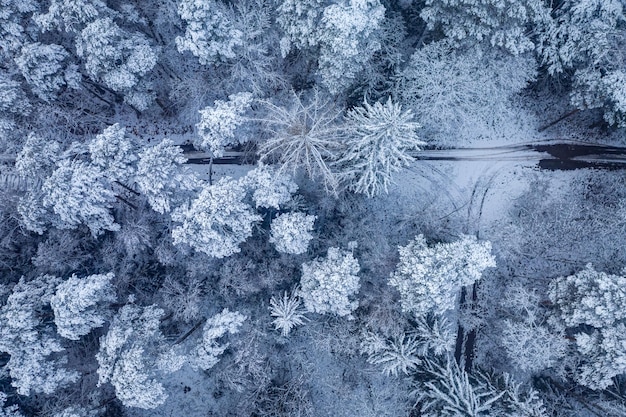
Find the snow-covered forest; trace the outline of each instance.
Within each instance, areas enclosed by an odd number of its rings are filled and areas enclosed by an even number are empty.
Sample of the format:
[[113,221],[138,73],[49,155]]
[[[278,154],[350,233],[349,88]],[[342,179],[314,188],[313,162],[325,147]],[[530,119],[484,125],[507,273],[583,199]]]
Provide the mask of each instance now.
[[626,0],[0,0],[0,417],[197,417],[625,417],[626,409]]

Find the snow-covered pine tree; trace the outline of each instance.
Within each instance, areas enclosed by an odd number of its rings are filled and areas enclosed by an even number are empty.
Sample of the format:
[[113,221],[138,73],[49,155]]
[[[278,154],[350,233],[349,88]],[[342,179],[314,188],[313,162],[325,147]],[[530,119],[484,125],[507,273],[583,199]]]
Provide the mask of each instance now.
[[429,247],[425,238],[420,234],[405,246],[399,246],[400,260],[395,272],[390,275],[389,284],[397,288],[401,297],[402,310],[421,316],[429,313],[442,314],[454,308],[460,289],[464,286],[470,285],[480,279],[484,270],[490,267],[496,267],[495,258],[491,253],[491,243],[487,241],[479,242],[474,236],[462,235],[460,239],[451,243],[438,243]]
[[271,221],[271,235],[269,240],[275,247],[278,252],[293,254],[301,254],[306,253],[310,242],[313,238],[312,232],[316,216],[306,214],[298,212],[281,214]]
[[189,51],[198,58],[201,64],[210,65],[225,59],[231,59],[236,57],[236,49],[243,44],[243,32],[237,29],[234,23],[235,18],[233,10],[224,3],[216,0],[184,0],[179,3],[178,10],[179,15],[187,24],[184,36],[176,37],[176,44],[179,52]]
[[575,342],[581,360],[576,378],[579,383],[593,389],[604,389],[613,383],[613,377],[626,372],[626,277],[596,271],[590,263],[584,269],[573,275],[556,279],[550,284],[549,297],[558,309],[557,315],[568,328],[576,329]]
[[392,174],[415,159],[409,153],[409,151],[418,151],[425,143],[418,138],[417,131],[421,126],[413,120],[413,114],[411,110],[402,111],[402,107],[389,98],[385,104],[378,102],[371,106],[366,100],[362,107],[357,107],[349,111],[347,117],[347,130],[344,149],[336,164],[341,171],[340,178],[346,183],[348,188],[356,192],[372,197],[387,191],[391,181]]
[[325,258],[318,258],[302,265],[302,275],[300,283],[300,295],[308,311],[323,314],[327,313],[350,318],[352,313],[358,306],[358,302],[352,298],[358,293],[360,286],[360,280],[358,275],[360,268],[358,260],[354,258],[351,252],[341,250],[335,247],[330,247]]
[[621,51],[626,44],[626,15],[624,11],[624,3],[620,0],[584,0],[580,1],[564,0],[554,11],[555,19],[540,32],[541,47],[540,51],[549,73],[553,75],[573,73],[573,83],[569,101],[579,109],[603,108],[605,120],[611,125],[626,126],[626,88],[624,84],[626,77],[626,67]]
[[46,323],[51,322],[46,316],[46,311],[56,286],[61,280],[57,277],[49,275],[43,275],[31,280],[22,277],[14,287],[5,304],[0,311],[0,351],[11,355],[7,365],[12,380],[12,384],[20,395],[29,395],[33,393],[53,394],[58,388],[66,386],[78,379],[77,373],[66,369],[64,365],[67,361],[67,356],[62,353],[64,349],[55,333],[54,328]]
[[114,277],[114,273],[91,275],[80,279],[74,274],[68,279],[57,285],[55,293],[49,301],[54,312],[55,322],[59,335],[68,339],[77,340],[82,336],[88,334],[92,329],[103,325],[108,315],[108,304],[116,301],[115,291],[111,282]]
[[234,334],[239,332],[241,326],[247,317],[237,312],[231,312],[225,308],[222,312],[215,315],[206,321],[203,330],[202,340],[195,352],[195,357],[191,359],[191,365],[203,370],[207,370],[211,368],[219,361],[219,357],[225,352],[229,345],[220,343],[218,341],[227,334]]
[[38,42],[24,45],[19,56],[14,59],[22,75],[32,91],[36,96],[45,101],[50,101],[56,98],[57,94],[65,87],[77,89],[80,87],[81,76],[78,70],[78,66],[69,62],[69,54],[66,49],[60,45],[52,44],[42,44]]
[[292,195],[299,189],[290,174],[280,171],[269,165],[260,164],[254,169],[248,172],[245,177],[240,180],[241,184],[248,188],[252,193],[252,198],[257,209],[260,207],[279,210],[292,199]]
[[239,245],[252,235],[253,224],[263,219],[255,213],[250,205],[244,202],[246,194],[245,189],[240,183],[227,177],[220,179],[217,183],[204,187],[193,201],[175,209],[172,213],[172,220],[180,224],[173,228],[172,233],[174,244],[184,243],[201,252],[213,257],[220,258],[229,256],[240,251]]
[[134,180],[141,194],[145,196],[152,209],[160,213],[170,212],[172,206],[178,205],[187,197],[184,192],[195,189],[198,185],[196,177],[184,171],[182,164],[186,162],[182,149],[174,144],[170,139],[165,139],[153,147],[146,147],[138,153],[138,160]]
[[426,6],[419,15],[426,21],[429,29],[440,29],[449,38],[458,41],[483,42],[493,47],[498,47],[512,54],[517,55],[534,50],[535,46],[532,37],[532,27],[545,24],[550,21],[550,11],[541,0],[426,0]]
[[109,382],[113,385],[117,398],[126,406],[147,409],[153,409],[164,403],[167,398],[167,393],[158,378],[164,373],[173,372],[183,366],[186,358],[173,352],[167,343],[159,327],[164,311],[154,306],[139,307],[133,304],[127,304],[119,310],[113,319],[106,335],[100,339],[100,349],[96,357],[99,364],[98,372],[99,378],[99,385]]
[[95,81],[100,82],[112,90],[123,95],[127,103],[139,110],[145,110],[153,101],[155,96],[145,77],[157,63],[157,51],[145,35],[139,32],[129,32],[121,28],[109,17],[104,17],[89,23],[81,32],[76,41],[77,54],[83,60],[87,75]]
[[225,146],[235,145],[241,142],[235,135],[236,128],[246,120],[242,116],[252,103],[253,97],[251,93],[243,92],[230,95],[228,101],[216,100],[213,105],[200,110],[201,120],[196,126],[198,130],[199,137],[194,142],[195,147],[202,150],[210,152],[216,157],[222,157]]
[[43,207],[50,209],[53,214],[52,223],[57,227],[65,229],[73,229],[83,224],[89,228],[93,236],[97,236],[105,230],[116,231],[120,227],[115,222],[110,210],[115,200],[115,194],[107,185],[103,172],[98,167],[79,160],[71,160],[65,159],[58,163],[58,167],[45,181],[42,188],[43,196]]
[[[134,163],[137,159],[135,150],[135,146],[127,137],[125,128],[117,123],[106,128],[91,141],[88,146],[92,163],[100,168],[110,181],[119,181],[124,183],[128,181],[135,171]],[[151,177],[152,182],[155,177]]]

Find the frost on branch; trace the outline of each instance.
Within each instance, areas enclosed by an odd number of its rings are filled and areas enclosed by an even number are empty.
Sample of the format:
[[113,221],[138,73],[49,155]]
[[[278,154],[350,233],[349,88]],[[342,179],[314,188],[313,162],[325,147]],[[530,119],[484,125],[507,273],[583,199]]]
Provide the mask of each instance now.
[[330,167],[330,162],[336,158],[341,136],[340,118],[341,112],[329,99],[324,99],[321,94],[316,88],[309,101],[304,101],[300,95],[294,93],[291,103],[285,108],[266,101],[262,103],[267,107],[268,113],[263,127],[271,137],[260,145],[258,152],[262,162],[278,162],[281,172],[288,172],[295,173],[301,170],[305,171],[310,178],[322,180],[325,190],[335,192],[337,187],[337,177]]
[[503,306],[512,309],[511,318],[504,320],[504,328],[501,335],[501,343],[513,364],[522,371],[536,373],[558,365],[560,360],[566,355],[568,343],[565,332],[565,325],[555,320],[550,320],[544,309],[540,307],[541,298],[538,293],[527,289],[518,284],[508,288],[507,293],[502,302]]
[[390,97],[385,104],[378,102],[371,106],[366,100],[362,107],[357,107],[349,111],[347,117],[347,133],[345,141],[346,148],[343,152],[341,157],[336,163],[342,171],[341,176],[348,184],[348,188],[356,192],[372,197],[388,190],[392,173],[397,171],[415,159],[409,155],[408,151],[418,151],[425,143],[418,138],[417,131],[420,127],[419,123],[413,121],[413,114],[411,110],[403,111],[400,105],[392,102]]
[[50,303],[53,309],[58,333],[63,337],[73,340],[77,340],[82,336],[88,334],[92,329],[103,325],[108,314],[107,304],[116,301],[115,291],[111,283],[114,276],[113,272],[108,274],[92,275],[80,279],[74,274],[67,280],[58,285]]
[[350,298],[358,293],[360,287],[359,278],[357,274],[360,270],[359,261],[353,257],[352,253],[335,248],[329,248],[325,258],[320,258],[302,265],[301,289],[300,294],[308,311],[323,314],[328,313],[351,317],[351,313],[358,307],[358,302]]
[[243,243],[252,233],[254,223],[262,220],[261,216],[257,215],[250,206],[243,201],[246,195],[244,187],[237,182],[229,178],[222,178],[216,184],[205,187],[193,201],[178,208],[172,212],[172,219],[180,224],[172,230],[174,244],[187,244],[196,250],[213,257],[222,258],[240,252],[239,244]]
[[279,171],[268,165],[261,165],[250,172],[241,180],[243,185],[253,190],[252,198],[257,207],[272,208],[280,210],[281,206],[287,203],[291,200],[292,196],[298,189],[297,185],[289,174]]
[[274,244],[278,252],[293,254],[301,254],[306,253],[309,243],[313,238],[312,232],[316,216],[310,215],[306,215],[303,213],[295,212],[293,213],[285,213],[278,216],[272,220],[271,227],[271,235],[269,241]]
[[455,307],[455,303],[459,290],[464,286],[470,285],[481,278],[483,271],[489,267],[496,267],[495,258],[491,253],[491,242],[478,242],[474,236],[462,236],[460,240],[450,243],[439,243],[429,247],[423,235],[419,235],[406,246],[399,246],[400,261],[395,272],[391,276],[389,283],[399,290],[401,297],[402,310],[424,316],[429,313],[442,314]]
[[237,144],[241,142],[235,136],[236,128],[245,121],[243,115],[252,103],[253,97],[251,93],[244,92],[230,95],[228,101],[216,100],[213,106],[207,107],[200,111],[201,119],[197,126],[199,136],[199,140],[194,141],[194,145],[198,148],[210,152],[216,157],[221,157],[226,146]]
[[558,278],[551,283],[549,294],[551,300],[558,308],[559,317],[566,326],[578,330],[575,334],[576,346],[582,360],[577,377],[578,382],[593,389],[604,389],[613,383],[612,378],[626,371],[626,277],[596,271],[589,263],[585,269],[571,276]]
[[536,76],[537,63],[534,57],[527,55],[513,56],[488,48],[473,47],[466,50],[456,49],[456,45],[448,39],[431,43],[415,51],[398,78],[398,83],[395,90],[402,104],[414,111],[417,119],[424,128],[422,136],[431,138],[440,136],[444,143],[450,141],[449,136],[467,135],[473,137],[482,132],[489,133],[496,129],[502,129],[507,122],[507,117],[515,117],[511,109],[511,98],[524,89]]
[[10,354],[10,358],[7,365],[12,380],[12,384],[20,395],[28,395],[32,392],[39,393],[52,394],[59,388],[76,381],[78,377],[76,372],[66,370],[63,366],[67,361],[67,357],[61,354],[64,350],[54,331],[53,327],[46,325],[46,310],[54,291],[55,286],[60,282],[59,278],[48,275],[44,275],[28,282],[24,277],[15,285],[11,294],[0,311],[0,351]]
[[210,369],[219,361],[219,357],[225,352],[229,345],[227,344],[221,344],[217,341],[227,334],[237,334],[241,326],[247,317],[237,312],[231,312],[226,308],[222,312],[207,320],[205,326],[204,324],[202,341],[196,352],[196,356],[192,363],[192,365],[204,370]]

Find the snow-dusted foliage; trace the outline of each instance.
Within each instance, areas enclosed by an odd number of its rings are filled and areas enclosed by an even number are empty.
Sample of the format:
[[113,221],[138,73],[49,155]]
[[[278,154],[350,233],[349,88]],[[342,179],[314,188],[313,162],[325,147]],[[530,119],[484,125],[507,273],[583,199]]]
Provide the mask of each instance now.
[[549,72],[555,74],[573,72],[573,88],[571,94],[571,103],[580,109],[603,108],[605,119],[610,125],[626,126],[626,97],[624,59],[621,52],[626,44],[626,19],[623,2],[619,0],[585,0],[579,1],[565,0],[555,10],[555,18],[551,25],[546,25],[539,35],[542,42],[541,54]]
[[293,254],[301,254],[306,253],[309,243],[313,238],[312,232],[316,216],[306,214],[298,212],[292,213],[285,213],[278,216],[272,220],[271,227],[271,235],[269,240],[275,247],[278,252]]
[[154,210],[160,213],[170,212],[172,201],[176,202],[176,194],[181,190],[190,190],[196,186],[196,179],[191,175],[186,175],[181,166],[186,160],[180,147],[174,145],[170,139],[165,139],[157,145],[145,148],[139,153],[135,181],[141,193],[147,198],[150,205]]
[[73,229],[82,224],[88,226],[93,236],[97,236],[105,230],[115,231],[119,229],[110,211],[115,195],[107,186],[103,179],[104,175],[98,167],[78,160],[66,160],[60,162],[56,170],[45,181],[42,188],[43,194],[43,206],[52,210],[55,215],[52,223],[58,228]]
[[257,208],[261,207],[266,208],[272,208],[279,210],[285,204],[292,200],[292,196],[299,188],[288,173],[281,172],[270,166],[261,164],[258,167],[248,172],[242,180],[242,184],[253,191],[252,198]]
[[423,402],[422,410],[433,416],[450,417],[466,416],[470,417],[489,416],[493,411],[494,403],[500,399],[505,393],[499,392],[492,386],[481,381],[470,381],[469,375],[452,360],[448,360],[444,365],[440,365],[433,361],[425,361],[425,369],[432,379],[424,384],[425,390],[421,393],[420,398]]
[[487,49],[476,47],[463,51],[457,50],[452,42],[444,40],[434,42],[419,49],[411,56],[408,63],[397,79],[396,94],[402,104],[414,111],[416,118],[424,128],[423,137],[447,138],[441,141],[450,142],[449,135],[471,137],[493,131],[498,132],[498,128],[511,112],[511,98],[535,79],[537,63],[533,57],[527,55],[513,56]]
[[[117,123],[106,128],[91,141],[88,146],[92,163],[100,168],[110,180],[122,181],[123,182],[128,180],[134,172],[134,163],[137,159],[134,145],[126,136],[126,129]],[[154,181],[153,175],[149,180]]]
[[368,363],[382,366],[383,372],[388,375],[397,376],[401,373],[408,376],[421,362],[419,357],[421,348],[420,345],[415,337],[405,335],[391,340],[387,340],[373,333],[366,333],[361,341],[360,352],[368,355],[367,360]]
[[243,33],[234,26],[234,11],[221,1],[211,0],[183,0],[179,3],[178,10],[179,15],[186,23],[185,35],[176,38],[176,45],[180,52],[188,51],[198,58],[201,64],[209,65],[225,59],[231,59],[236,57],[236,49],[243,44]]
[[0,71],[0,90],[3,94],[0,94],[0,139],[6,139],[11,133],[15,131],[16,126],[16,122],[15,118],[29,113],[32,108],[20,83],[14,80],[6,73]]
[[289,107],[282,107],[266,101],[264,103],[268,110],[268,117],[263,128],[271,135],[265,142],[261,143],[258,151],[262,162],[277,161],[281,166],[280,170],[294,173],[303,169],[311,178],[321,180],[328,191],[335,190],[337,186],[337,180],[335,175],[329,167],[330,162],[337,157],[341,135],[339,123],[341,112],[327,99],[323,99],[319,91],[315,90],[309,102],[303,102],[302,97],[294,93]]
[[222,258],[240,252],[239,245],[252,235],[253,225],[262,218],[252,210],[252,207],[243,201],[246,195],[245,189],[240,183],[229,178],[222,178],[216,184],[207,186],[199,193],[196,199],[172,211],[172,219],[180,224],[172,229],[172,236],[175,244],[186,244],[201,252],[213,257]]
[[253,97],[251,93],[244,92],[230,95],[228,101],[216,100],[213,106],[207,107],[200,111],[201,119],[197,126],[199,137],[193,144],[199,149],[211,152],[216,157],[221,157],[226,146],[237,144],[241,142],[235,135],[236,128],[245,121],[243,115],[252,103]]
[[[116,396],[125,406],[149,409],[155,408],[164,403],[167,398],[167,394],[163,386],[157,379],[160,372],[173,372],[184,365],[184,358],[173,353],[165,344],[165,339],[159,328],[160,321],[164,315],[164,311],[154,306],[141,307],[129,304],[121,308],[113,319],[108,332],[100,341],[100,351],[96,356],[99,366],[98,370],[99,384],[110,382],[115,389]],[[162,366],[167,363],[167,370]]]
[[54,99],[60,90],[66,86],[73,88],[79,88],[80,78],[81,78],[76,65],[65,62],[70,54],[62,46],[53,44],[49,45],[42,44],[37,42],[25,45],[21,49],[21,53],[15,60],[18,67],[30,87],[31,91],[41,99],[47,101]]
[[107,8],[106,3],[100,0],[51,0],[46,13],[37,14],[32,18],[44,31],[59,30],[69,32],[76,32],[83,28],[85,25],[110,12],[111,10]]
[[357,76],[368,64],[375,52],[381,49],[381,45],[379,41],[381,21],[384,17],[385,9],[379,0],[344,0],[325,8],[322,15],[318,38],[320,49],[320,56],[318,62],[318,71],[322,79],[322,84],[333,94],[343,92],[354,83]]
[[225,352],[229,345],[219,343],[219,340],[227,334],[236,334],[247,317],[237,312],[231,312],[225,308],[222,312],[208,319],[204,326],[202,340],[196,351],[196,356],[192,361],[192,365],[203,370],[207,370],[213,367],[219,361],[219,357]]
[[3,0],[0,4],[0,58],[8,57],[13,53],[19,50],[25,39],[25,26],[23,22],[31,12],[37,11],[38,6],[38,2],[33,0]]
[[286,290],[281,297],[272,296],[270,300],[270,315],[274,318],[272,322],[276,330],[280,330],[283,337],[287,337],[294,328],[303,324],[306,319],[300,298],[297,290],[289,293]]
[[426,0],[426,6],[419,15],[426,21],[429,29],[441,29],[446,36],[455,40],[462,41],[485,42],[492,46],[501,48],[514,55],[532,51],[535,46],[531,37],[532,33],[527,29],[532,25],[543,24],[550,20],[550,11],[541,0]]
[[108,314],[107,304],[116,301],[115,291],[111,283],[114,273],[92,275],[79,279],[75,274],[57,286],[55,294],[51,298],[50,303],[53,311],[58,333],[63,337],[73,340],[77,340],[82,336],[88,334],[92,329],[103,325]]
[[362,336],[359,350],[361,354],[367,355],[367,363],[380,365],[384,374],[397,376],[401,373],[408,375],[412,374],[422,362],[421,358],[450,355],[454,349],[456,335],[451,325],[445,318],[434,316],[421,316],[416,318],[414,327],[409,333],[401,332],[385,337],[367,330]]
[[38,178],[44,178],[52,173],[56,166],[56,163],[60,153],[60,144],[54,140],[46,139],[39,135],[30,132],[25,141],[22,148],[17,155],[15,163],[15,168],[18,174],[23,177],[30,180],[35,180]]
[[4,392],[0,392],[0,417],[24,417],[22,413],[19,412],[19,407],[16,405],[9,406],[5,406],[6,400],[7,400],[7,396]]
[[345,148],[340,159],[336,163],[342,171],[341,176],[346,183],[349,189],[372,197],[388,190],[392,174],[415,159],[407,152],[418,151],[425,143],[418,138],[417,131],[421,126],[413,120],[413,114],[411,110],[403,111],[400,105],[392,102],[390,97],[384,105],[378,102],[371,106],[366,100],[362,107],[356,107],[348,112],[347,119],[348,130],[345,141]]
[[76,381],[79,377],[76,372],[65,369],[62,365],[67,361],[67,357],[61,354],[64,350],[52,327],[45,324],[45,309],[54,293],[54,288],[60,282],[59,278],[48,275],[43,275],[32,280],[21,279],[14,287],[5,304],[0,311],[0,351],[11,355],[7,365],[12,380],[12,384],[20,395],[28,395],[32,392],[39,393],[52,394],[59,388]]
[[420,404],[420,411],[424,416],[451,417],[513,416],[526,417],[542,417],[548,415],[542,400],[534,389],[524,387],[515,381],[507,374],[500,375],[486,374],[476,370],[470,375],[453,360],[449,358],[443,365],[429,358],[424,358],[423,364],[419,371],[419,382],[416,390],[417,398]]
[[565,333],[565,326],[550,320],[545,311],[540,308],[540,298],[537,292],[531,291],[520,285],[516,285],[507,289],[507,293],[502,302],[503,306],[508,308],[512,311],[511,318],[504,319],[504,326],[501,336],[501,343],[514,366],[525,372],[540,372],[549,368],[555,367],[566,354],[568,342]]
[[190,279],[186,277],[182,279],[177,279],[169,275],[165,280],[161,289],[163,296],[163,302],[166,308],[173,313],[175,319],[186,322],[190,322],[200,318],[202,310],[201,310],[204,292],[203,287],[203,282],[196,278]]
[[71,406],[71,407],[66,408],[61,411],[56,413],[51,416],[53,417],[92,417],[93,413],[88,410],[84,408]]
[[593,389],[604,389],[613,383],[612,378],[626,371],[626,277],[596,271],[590,263],[584,269],[571,276],[558,278],[551,283],[549,294],[551,300],[558,308],[559,317],[567,327],[577,329],[575,336],[576,346],[581,356],[582,361],[577,377],[578,382]]
[[278,16],[277,20],[286,36],[281,41],[281,50],[284,57],[289,53],[292,44],[298,48],[307,48],[317,46],[318,40],[317,28],[326,2],[325,0],[282,0],[278,8]]
[[358,73],[362,71],[372,58],[373,54],[382,48],[379,40],[381,25],[386,10],[378,0],[341,0],[334,3],[320,0],[283,0],[278,9],[278,22],[286,35],[281,41],[281,50],[284,57],[288,54],[292,45],[300,49],[319,47],[318,73],[321,77],[323,85],[333,94],[341,93],[353,84]]
[[575,327],[583,324],[598,328],[604,327],[626,318],[626,276],[614,275],[596,271],[590,263],[584,269],[573,275],[556,279],[551,283],[549,295],[552,302],[558,306],[561,318],[568,327]]
[[454,309],[457,296],[461,287],[469,285],[480,279],[484,270],[489,267],[496,267],[495,258],[491,253],[491,243],[487,241],[480,242],[473,236],[464,235],[457,241],[450,243],[439,243],[429,247],[423,235],[419,235],[405,246],[399,246],[400,260],[395,272],[390,277],[389,284],[397,288],[401,296],[402,310],[420,315],[425,315],[429,313],[444,314],[447,310]]
[[301,288],[300,293],[307,311],[323,314],[329,313],[350,318],[352,313],[358,306],[358,302],[352,298],[358,293],[360,286],[358,274],[360,270],[359,261],[353,257],[351,252],[341,250],[332,246],[328,250],[326,258],[318,258],[302,265],[302,275],[300,283]]
[[98,19],[87,25],[81,32],[76,44],[78,57],[83,58],[86,71],[91,78],[102,83],[114,91],[123,94],[126,102],[139,110],[145,110],[152,103],[154,96],[144,78],[156,64],[157,60],[156,50],[145,36],[139,32],[131,33],[121,29],[110,17]]

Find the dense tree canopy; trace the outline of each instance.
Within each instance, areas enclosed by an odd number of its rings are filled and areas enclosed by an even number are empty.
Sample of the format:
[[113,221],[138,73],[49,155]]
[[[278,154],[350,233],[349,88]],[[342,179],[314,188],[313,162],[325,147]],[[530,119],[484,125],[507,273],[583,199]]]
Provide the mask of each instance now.
[[623,417],[626,413],[626,244],[626,189],[622,170],[626,127],[625,0],[0,0],[0,416],[84,417],[127,416],[378,416]]

